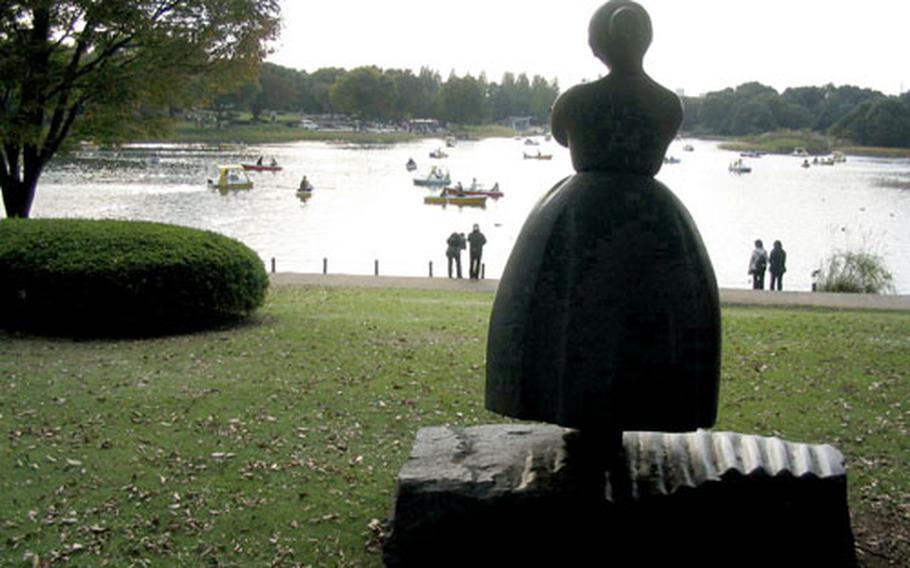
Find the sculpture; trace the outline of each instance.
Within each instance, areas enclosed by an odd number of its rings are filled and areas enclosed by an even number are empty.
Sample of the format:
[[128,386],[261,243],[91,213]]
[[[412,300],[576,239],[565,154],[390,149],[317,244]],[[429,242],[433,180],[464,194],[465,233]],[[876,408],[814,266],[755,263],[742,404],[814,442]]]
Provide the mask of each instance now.
[[834,448],[723,432],[686,432],[713,425],[716,417],[720,363],[720,314],[717,288],[711,264],[691,217],[668,189],[654,179],[682,117],[679,99],[645,75],[641,63],[651,38],[650,19],[642,7],[628,0],[610,0],[595,13],[590,26],[590,47],[612,72],[604,79],[570,89],[556,101],[552,118],[553,137],[570,149],[576,174],[558,183],[535,206],[522,229],[500,281],[490,321],[487,355],[486,408],[504,415],[560,425],[523,424],[422,428],[398,479],[391,532],[384,544],[384,559],[389,567],[491,565],[726,565],[746,552],[749,564],[811,564],[855,566],[843,456]]
[[569,147],[576,174],[556,184],[530,212],[502,276],[491,316],[487,351],[486,408],[511,417],[548,422],[615,439],[622,430],[689,431],[715,423],[720,365],[720,312],[716,282],[710,261],[692,218],[668,188],[653,178],[680,124],[683,112],[678,98],[646,75],[641,62],[651,40],[651,19],[639,4],[625,0],[610,0],[595,13],[589,26],[589,43],[595,55],[610,68],[609,75],[597,81],[573,87],[556,100],[551,118],[554,139]]

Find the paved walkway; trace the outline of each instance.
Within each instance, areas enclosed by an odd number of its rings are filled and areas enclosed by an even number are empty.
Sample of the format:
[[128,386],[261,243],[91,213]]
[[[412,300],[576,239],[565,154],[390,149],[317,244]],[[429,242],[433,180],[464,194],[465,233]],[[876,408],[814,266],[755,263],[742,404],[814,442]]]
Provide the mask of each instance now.
[[[910,311],[910,295],[841,294],[809,292],[776,292],[741,289],[720,289],[720,303],[727,305],[791,306],[847,309]],[[332,274],[284,273],[274,273],[270,275],[273,286],[302,285],[362,287],[489,292],[495,291],[499,280],[483,280],[413,277],[373,276]]]

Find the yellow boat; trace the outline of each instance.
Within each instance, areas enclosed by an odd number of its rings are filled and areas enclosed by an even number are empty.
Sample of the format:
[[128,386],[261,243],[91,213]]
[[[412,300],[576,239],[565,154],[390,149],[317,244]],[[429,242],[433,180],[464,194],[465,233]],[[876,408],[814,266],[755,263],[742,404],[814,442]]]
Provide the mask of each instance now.
[[234,165],[221,165],[217,166],[217,174],[215,178],[211,178],[207,180],[208,186],[222,191],[229,190],[245,190],[252,189],[253,183],[249,178],[241,164]]
[[475,196],[443,195],[437,196],[427,196],[423,199],[425,204],[449,205],[465,206],[485,207],[487,196]]

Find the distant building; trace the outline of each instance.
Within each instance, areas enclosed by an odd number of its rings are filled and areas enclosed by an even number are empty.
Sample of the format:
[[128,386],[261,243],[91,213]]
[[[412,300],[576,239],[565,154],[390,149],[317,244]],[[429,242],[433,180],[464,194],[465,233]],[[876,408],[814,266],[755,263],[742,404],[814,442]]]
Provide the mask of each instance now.
[[418,133],[434,133],[442,129],[442,126],[437,119],[412,119],[407,121],[407,127],[411,132]]

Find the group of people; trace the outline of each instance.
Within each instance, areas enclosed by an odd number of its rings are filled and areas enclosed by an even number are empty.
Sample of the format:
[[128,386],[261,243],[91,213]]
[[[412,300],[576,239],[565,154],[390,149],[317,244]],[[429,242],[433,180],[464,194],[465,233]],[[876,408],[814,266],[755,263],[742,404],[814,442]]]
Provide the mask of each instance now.
[[748,272],[752,277],[753,289],[763,290],[766,269],[771,274],[770,290],[782,291],[782,277],[786,270],[786,253],[782,247],[782,243],[778,240],[774,241],[770,254],[764,249],[762,240],[755,240],[755,247],[750,258]]
[[457,278],[462,278],[461,253],[465,248],[469,248],[469,257],[470,261],[469,270],[469,275],[471,279],[479,279],[481,272],[481,263],[483,247],[486,243],[486,238],[480,230],[478,224],[474,224],[471,233],[466,237],[464,233],[453,232],[447,239],[447,244],[446,255],[448,262],[448,277],[453,279],[453,263],[455,267]]
[[[260,155],[256,161],[256,165],[259,166],[263,166],[264,164],[264,157]],[[269,166],[273,167],[277,167],[278,165],[276,158],[272,157],[269,162]]]

